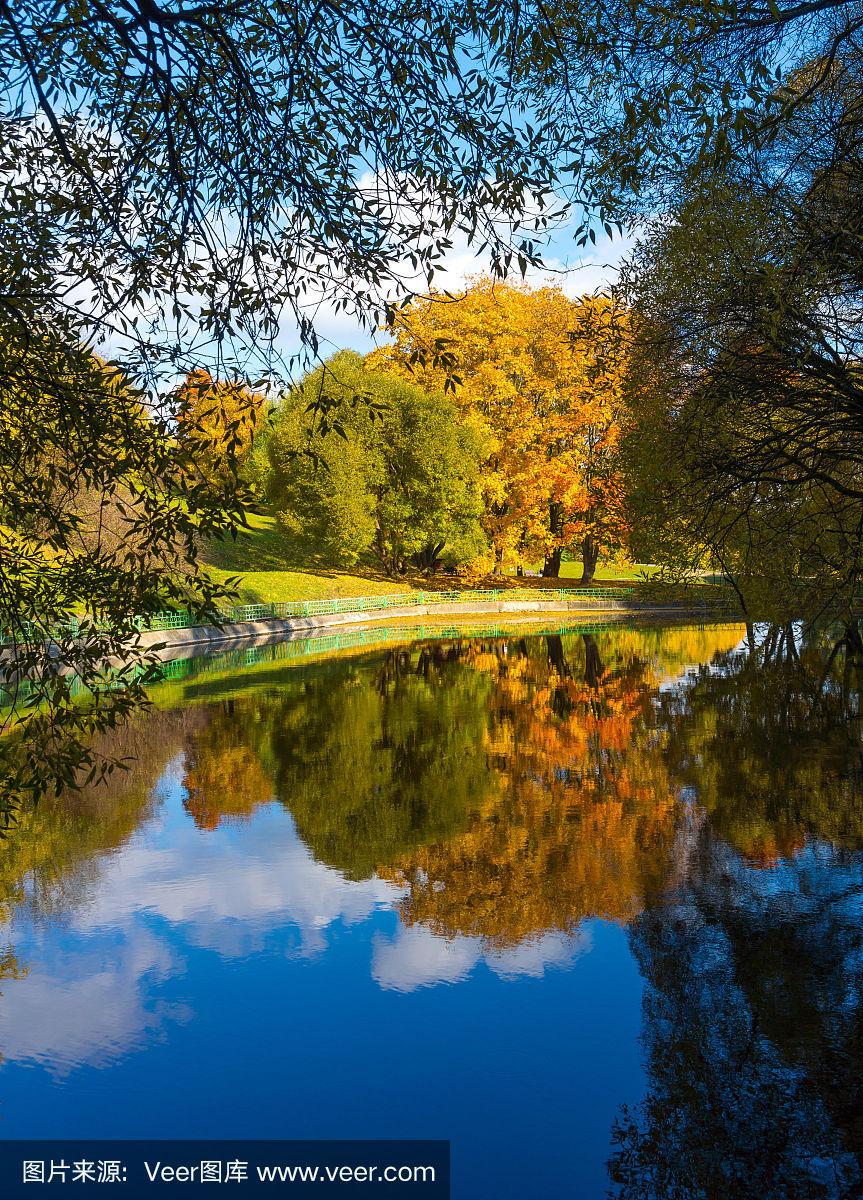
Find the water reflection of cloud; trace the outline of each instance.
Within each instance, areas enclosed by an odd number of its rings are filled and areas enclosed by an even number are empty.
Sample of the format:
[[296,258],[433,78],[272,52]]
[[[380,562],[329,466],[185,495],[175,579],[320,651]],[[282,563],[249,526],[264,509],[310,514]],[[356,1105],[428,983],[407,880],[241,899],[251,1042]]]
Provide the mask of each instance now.
[[486,953],[485,959],[490,969],[503,978],[521,976],[542,977],[548,969],[568,967],[593,948],[590,929],[582,927],[572,933],[564,933],[559,931],[549,932],[527,940],[515,946]]
[[179,975],[185,968],[184,947],[211,950],[223,958],[240,958],[262,950],[271,931],[293,927],[295,934],[289,956],[306,958],[326,950],[328,929],[338,922],[349,926],[368,920],[376,910],[391,908],[403,891],[385,880],[352,881],[311,857],[284,810],[275,805],[236,832],[201,833],[189,823],[170,820],[178,809],[177,781],[163,778],[160,786],[166,806],[158,817],[121,849],[101,859],[98,888],[60,923],[27,919],[24,914],[3,930],[3,939],[21,946],[30,971],[20,979],[6,981],[0,1009],[0,1051],[7,1060],[45,1063],[61,1075],[76,1064],[105,1065],[152,1038],[165,1023],[190,1017],[187,1007],[152,999],[153,985]]
[[410,992],[422,987],[446,983],[457,983],[466,979],[478,964],[483,963],[501,978],[510,979],[520,976],[539,978],[551,967],[566,968],[591,949],[591,938],[588,930],[581,929],[569,934],[555,931],[539,935],[513,947],[501,948],[490,946],[482,938],[459,935],[449,939],[438,936],[425,926],[416,925],[409,927],[400,926],[392,939],[379,935],[375,936],[372,969],[373,978],[383,989]]
[[127,1054],[134,1046],[154,1036],[165,1022],[187,1020],[193,1015],[185,1006],[157,1001],[149,1005],[143,980],[164,980],[177,972],[181,964],[166,944],[143,928],[118,947],[113,938],[108,946],[100,943],[63,959],[56,969],[48,957],[11,986],[7,985],[0,1008],[0,1045],[6,1060],[47,1063],[57,1075],[64,1075],[80,1062],[103,1067]]
[[390,939],[379,935],[375,936],[372,969],[373,978],[382,988],[406,992],[432,984],[460,982],[468,976],[482,956],[482,944],[480,939],[457,936],[451,939],[438,936],[426,927],[417,925],[408,928],[400,926],[394,938]]
[[[331,927],[368,922],[376,912],[392,910],[405,893],[401,887],[378,877],[357,881],[314,859],[298,835],[289,814],[277,804],[262,809],[246,824],[201,833],[183,814],[179,774],[169,768],[159,783],[160,811],[130,841],[99,860],[98,884],[56,923],[22,910],[2,935],[21,949],[30,969],[23,978],[6,981],[0,1009],[0,1050],[7,1060],[45,1064],[61,1076],[78,1064],[104,1066],[159,1037],[167,1024],[192,1018],[188,1005],[161,1000],[159,986],[185,973],[191,950],[205,950],[234,961],[273,946],[272,935],[278,933],[279,952],[291,958],[310,958],[326,951]],[[495,949],[479,937],[442,938],[420,925],[399,928],[393,937],[374,935],[370,974],[381,989],[411,992],[422,987],[465,980],[481,962],[501,978],[539,977],[550,967],[566,967],[589,948],[589,935],[548,933],[511,948]]]
[[355,882],[314,859],[297,835],[291,820],[281,808],[275,806],[242,828],[241,836],[206,834],[190,828],[175,829],[169,849],[143,843],[131,845],[115,868],[105,873],[93,902],[75,917],[74,928],[83,933],[125,925],[142,912],[182,928],[185,942],[230,957],[248,954],[262,944],[262,936],[279,925],[297,926],[304,953],[314,953],[326,947],[323,931],[335,923],[354,924],[367,920],[377,908],[390,906],[401,896],[401,889],[376,878]]

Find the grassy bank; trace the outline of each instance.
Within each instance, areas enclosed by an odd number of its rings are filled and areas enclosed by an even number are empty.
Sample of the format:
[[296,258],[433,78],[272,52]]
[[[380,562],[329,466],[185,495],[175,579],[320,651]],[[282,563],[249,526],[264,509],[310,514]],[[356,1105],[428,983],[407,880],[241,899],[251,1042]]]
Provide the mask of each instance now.
[[[564,562],[559,580],[544,580],[534,577],[517,578],[511,575],[467,582],[459,577],[443,575],[430,580],[418,573],[393,580],[372,566],[357,566],[349,571],[292,562],[273,516],[249,513],[249,530],[241,533],[235,541],[211,544],[205,554],[211,575],[221,583],[233,576],[243,577],[239,589],[241,602],[252,603],[318,599],[405,592],[417,589],[426,590],[475,587],[564,587],[578,584],[581,574],[581,563]],[[601,565],[596,572],[596,583],[631,583],[637,581],[642,568],[636,566],[628,568]]]

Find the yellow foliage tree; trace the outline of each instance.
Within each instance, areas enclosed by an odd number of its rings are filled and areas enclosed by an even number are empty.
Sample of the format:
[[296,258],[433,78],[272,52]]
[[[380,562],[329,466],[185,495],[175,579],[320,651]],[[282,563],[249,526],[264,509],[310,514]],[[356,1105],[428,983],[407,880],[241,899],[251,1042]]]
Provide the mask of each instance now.
[[454,380],[456,401],[466,423],[477,425],[489,449],[482,480],[485,508],[485,528],[493,548],[495,573],[508,561],[539,552],[545,556],[544,575],[559,576],[562,552],[571,548],[582,555],[583,582],[591,583],[599,557],[625,545],[627,530],[617,455],[622,413],[621,332],[626,326],[607,298],[570,298],[557,286],[531,287],[479,279],[456,301],[437,295],[406,308],[393,344],[375,352],[375,361],[436,389]]
[[205,370],[199,369],[189,374],[177,393],[177,424],[179,435],[193,445],[195,463],[202,476],[220,488],[241,469],[250,452],[255,437],[264,424],[268,407],[266,396],[239,383],[216,380]]

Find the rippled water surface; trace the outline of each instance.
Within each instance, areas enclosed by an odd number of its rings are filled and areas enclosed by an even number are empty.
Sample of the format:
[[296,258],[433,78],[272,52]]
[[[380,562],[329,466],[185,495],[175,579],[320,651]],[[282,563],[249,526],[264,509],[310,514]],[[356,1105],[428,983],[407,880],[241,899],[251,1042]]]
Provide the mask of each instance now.
[[758,632],[730,626],[427,635],[377,631],[370,645],[315,658],[300,646],[279,646],[174,665],[152,695],[156,707],[103,749],[138,759],[105,790],[40,805],[0,851],[0,1136],[451,1138],[456,1197],[604,1196],[609,1187],[633,1196],[841,1196],[858,1194],[863,1126],[863,813],[857,760],[846,729],[817,721],[785,669],[757,650]]

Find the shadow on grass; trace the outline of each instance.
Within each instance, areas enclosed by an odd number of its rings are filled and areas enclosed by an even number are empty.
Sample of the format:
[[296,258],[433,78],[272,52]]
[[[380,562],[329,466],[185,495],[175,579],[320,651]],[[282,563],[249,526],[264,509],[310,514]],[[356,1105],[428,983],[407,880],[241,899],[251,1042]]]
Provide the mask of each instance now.
[[[317,556],[298,557],[291,549],[272,515],[249,513],[249,528],[239,532],[236,539],[210,544],[205,551],[207,560],[216,571],[241,577],[240,596],[246,603],[263,603],[280,600],[329,598],[335,595],[346,596],[372,595],[377,592],[475,590],[510,590],[545,591],[580,587],[580,564],[565,564],[566,575],[558,579],[512,575],[476,577],[463,572],[427,576],[417,570],[395,577],[387,575],[376,560],[365,558],[350,568],[337,566]],[[633,578],[613,579],[597,578],[591,586],[596,588],[629,587],[639,582]]]

